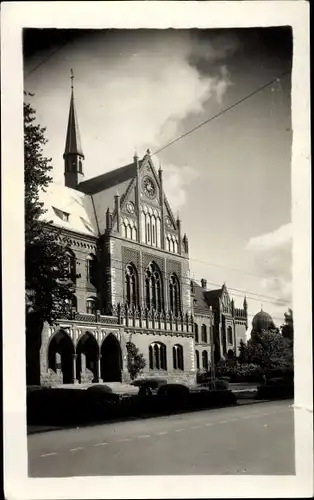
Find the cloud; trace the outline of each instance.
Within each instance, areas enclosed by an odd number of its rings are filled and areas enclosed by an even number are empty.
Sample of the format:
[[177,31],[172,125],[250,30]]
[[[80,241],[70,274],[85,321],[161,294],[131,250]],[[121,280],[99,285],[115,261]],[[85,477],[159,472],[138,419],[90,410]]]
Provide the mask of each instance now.
[[167,198],[174,213],[176,216],[176,212],[185,204],[186,200],[186,187],[199,178],[199,173],[194,169],[188,166],[182,166],[180,167],[175,165],[167,164],[162,166],[164,173],[164,187]]
[[[206,103],[211,99],[221,103],[231,81],[227,66],[221,63],[236,47],[234,40],[228,36],[215,36],[213,40],[199,36],[194,32],[174,30],[125,30],[122,34],[113,30],[112,33],[99,33],[71,44],[46,62],[41,78],[33,79],[30,84],[39,86],[39,92],[35,89],[34,107],[39,110],[40,123],[47,127],[49,142],[47,146],[47,156],[53,158],[55,180],[63,183],[63,164],[62,159],[69,102],[69,83],[65,80],[71,66],[74,70],[76,103],[83,148],[86,159],[84,168],[87,179],[131,162],[135,148],[141,157],[149,146],[153,152],[182,133],[184,120],[191,115],[202,115]],[[191,171],[178,165],[170,165],[168,175],[168,189],[177,186],[177,191],[173,189],[173,203],[182,206],[185,199],[184,190],[188,183],[184,179],[190,179]],[[206,72],[199,68],[197,61],[206,61]]]
[[249,240],[247,248],[254,256],[255,263],[259,273],[264,276],[260,283],[266,294],[277,298],[281,301],[286,301],[290,302],[292,299],[292,223],[281,226],[272,232],[255,237]]

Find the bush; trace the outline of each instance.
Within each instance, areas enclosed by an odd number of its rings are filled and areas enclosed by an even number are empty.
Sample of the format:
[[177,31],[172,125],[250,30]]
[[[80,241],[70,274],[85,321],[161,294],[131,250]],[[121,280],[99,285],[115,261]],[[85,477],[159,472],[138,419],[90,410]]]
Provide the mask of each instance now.
[[260,386],[257,389],[257,399],[289,399],[294,397],[294,389],[293,385],[283,383],[279,384],[270,385]]
[[148,378],[139,379],[132,382],[131,381],[131,385],[138,387],[146,386],[152,389],[158,389],[162,386],[167,384],[167,379],[163,378],[157,378],[159,377],[153,378],[154,377]]
[[258,365],[251,363],[242,364],[238,363],[232,364],[222,363],[218,363],[216,367],[216,372],[217,378],[221,379],[228,377],[230,382],[260,382],[262,378],[264,372],[262,368]]
[[92,392],[108,393],[112,393],[112,388],[106,385],[96,385],[96,384],[87,388],[87,391]]

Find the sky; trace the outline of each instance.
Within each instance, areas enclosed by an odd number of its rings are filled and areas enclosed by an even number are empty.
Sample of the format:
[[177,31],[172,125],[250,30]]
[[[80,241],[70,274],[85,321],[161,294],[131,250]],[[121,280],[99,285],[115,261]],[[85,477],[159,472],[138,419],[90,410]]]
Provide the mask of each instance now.
[[24,88],[35,95],[28,98],[36,110],[38,122],[45,127],[48,141],[44,153],[52,159],[54,182],[63,183],[63,159],[70,95],[70,69],[73,67],[76,104],[85,162],[85,178],[90,178],[131,162],[135,151],[142,157],[148,147],[153,153],[206,120],[275,79],[274,83],[192,133],[152,156],[156,167],[162,166],[166,193],[174,213],[179,213],[183,229],[189,239],[191,276],[198,280],[205,278],[210,289],[220,287],[224,282],[239,308],[246,293],[250,318],[262,308],[273,316],[275,324],[279,327],[292,300],[291,155],[292,136],[290,103],[292,55],[292,36],[289,28],[242,29],[206,30],[108,30],[101,31],[59,30],[29,30],[24,36]]

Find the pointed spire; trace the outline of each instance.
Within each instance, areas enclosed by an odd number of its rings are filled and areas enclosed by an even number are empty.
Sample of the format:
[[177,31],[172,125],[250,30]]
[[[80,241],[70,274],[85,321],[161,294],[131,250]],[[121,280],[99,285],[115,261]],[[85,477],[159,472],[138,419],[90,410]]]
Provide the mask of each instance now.
[[82,149],[77,117],[74,100],[74,74],[71,68],[71,78],[70,76],[71,84],[71,96],[68,123],[66,141],[64,155],[78,155],[84,158],[84,155]]
[[246,295],[245,295],[243,303],[243,307],[246,311],[247,307],[247,300]]

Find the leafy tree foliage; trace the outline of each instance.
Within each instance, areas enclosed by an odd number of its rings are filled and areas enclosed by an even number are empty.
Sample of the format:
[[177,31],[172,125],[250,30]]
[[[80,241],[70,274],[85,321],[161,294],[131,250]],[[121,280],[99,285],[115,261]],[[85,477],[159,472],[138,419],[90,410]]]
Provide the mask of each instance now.
[[282,336],[288,339],[293,340],[294,334],[294,330],[293,313],[292,309],[289,308],[287,313],[285,313],[285,322],[282,326],[281,329]]
[[142,353],[140,353],[138,348],[137,348],[133,342],[129,341],[126,344],[128,357],[127,362],[128,369],[131,379],[134,380],[142,371],[145,367],[146,366],[146,362],[144,358]]
[[25,267],[27,324],[31,323],[34,328],[34,315],[40,324],[45,321],[52,323],[56,317],[68,315],[72,293],[73,283],[73,266],[70,257],[66,255],[67,240],[61,239],[61,234],[47,223],[42,223],[46,211],[40,201],[40,192],[48,187],[52,179],[49,174],[52,169],[51,160],[44,156],[43,148],[47,141],[45,137],[45,129],[36,122],[36,113],[29,103],[24,103],[24,171],[25,193]]
[[293,369],[293,347],[291,341],[282,336],[280,333],[265,330],[260,333],[255,333],[250,340],[248,340],[247,345],[240,346],[240,355],[242,360],[247,363],[253,363],[262,367],[263,368],[274,368]]

